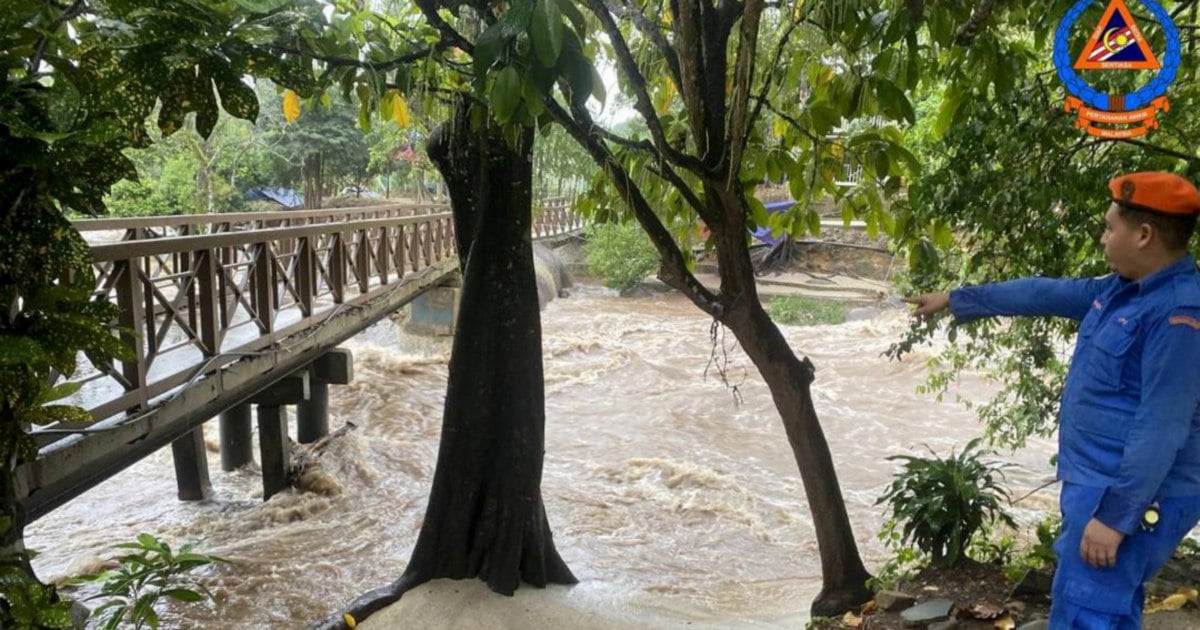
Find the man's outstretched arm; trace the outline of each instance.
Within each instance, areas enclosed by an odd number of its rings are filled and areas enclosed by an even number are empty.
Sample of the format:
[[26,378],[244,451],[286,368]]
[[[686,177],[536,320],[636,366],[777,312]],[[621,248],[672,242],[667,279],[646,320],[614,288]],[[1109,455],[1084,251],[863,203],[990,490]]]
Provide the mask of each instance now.
[[1073,279],[1028,278],[961,288],[949,292],[929,293],[904,300],[918,306],[913,315],[927,317],[949,307],[958,323],[966,323],[986,317],[1010,315],[1025,316],[1061,316],[1078,320],[1083,318],[1097,296],[1118,280],[1115,275],[1101,278]]

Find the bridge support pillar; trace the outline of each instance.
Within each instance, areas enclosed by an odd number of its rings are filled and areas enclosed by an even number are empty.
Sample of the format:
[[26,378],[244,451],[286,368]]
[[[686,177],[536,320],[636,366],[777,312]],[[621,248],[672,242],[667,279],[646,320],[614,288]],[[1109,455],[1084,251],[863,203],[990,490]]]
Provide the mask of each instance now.
[[411,302],[406,330],[415,334],[434,335],[453,335],[458,312],[460,288],[450,286],[441,286],[429,289]]
[[259,433],[260,455],[263,483],[263,501],[269,500],[273,495],[286,489],[289,485],[288,479],[291,465],[289,436],[285,405],[298,404],[309,399],[310,391],[310,380],[308,372],[300,372],[285,378],[252,397],[249,402],[257,405],[257,421]]
[[351,383],[353,376],[353,360],[352,353],[346,349],[337,348],[321,356],[309,366],[308,371],[310,378],[310,393],[307,400],[299,403],[297,407],[297,440],[303,444],[312,443],[329,434],[328,403],[329,384],[345,385]]
[[310,395],[308,400],[297,404],[297,441],[302,444],[312,443],[329,434],[328,405],[329,382],[319,378],[312,378],[310,382]]
[[249,404],[241,404],[222,412],[219,416],[220,447],[221,465],[223,471],[231,471],[253,462],[251,415],[251,408]]
[[194,501],[207,500],[211,495],[211,487],[202,425],[172,443],[172,450],[178,490],[178,498],[183,501]]

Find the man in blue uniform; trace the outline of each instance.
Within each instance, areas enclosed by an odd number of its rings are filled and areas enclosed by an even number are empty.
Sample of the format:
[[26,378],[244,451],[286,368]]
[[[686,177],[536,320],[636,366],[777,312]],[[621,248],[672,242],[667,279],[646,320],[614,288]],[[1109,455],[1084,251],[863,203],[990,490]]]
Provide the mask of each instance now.
[[1061,400],[1058,471],[1063,528],[1055,547],[1058,563],[1053,585],[1050,627],[1054,630],[1140,628],[1144,599],[1143,584],[1161,568],[1185,535],[1200,521],[1200,272],[1186,247],[1200,215],[1200,192],[1187,180],[1168,173],[1136,173],[1117,177],[1109,183],[1112,202],[1105,217],[1106,228],[1101,241],[1113,274],[1098,278],[1076,279],[1029,278],[922,295],[907,301],[918,305],[914,314],[924,318],[949,307],[958,324],[997,315],[1058,316],[1080,320],[1079,334]]

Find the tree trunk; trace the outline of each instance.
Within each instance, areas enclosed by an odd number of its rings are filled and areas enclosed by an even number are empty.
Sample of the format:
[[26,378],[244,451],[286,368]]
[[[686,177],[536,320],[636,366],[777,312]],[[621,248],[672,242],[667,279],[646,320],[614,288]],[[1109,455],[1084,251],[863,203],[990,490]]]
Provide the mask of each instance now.
[[24,555],[26,551],[23,538],[23,534],[26,518],[23,510],[17,500],[16,489],[14,483],[14,475],[15,463],[5,462],[0,462],[0,559],[12,559],[15,555],[21,558],[20,563],[25,566],[32,576],[32,568]]
[[322,204],[322,159],[320,153],[313,153],[305,156],[302,167],[302,174],[304,185],[304,207],[310,209],[319,209]]
[[[807,358],[799,359],[762,306],[759,298],[745,233],[740,227],[735,231],[719,225],[713,230],[718,239],[719,270],[724,294],[732,297],[724,301],[726,309],[720,318],[721,323],[729,327],[766,382],[781,418],[800,473],[814,523],[822,567],[823,587],[811,607],[813,616],[832,617],[872,599],[872,594],[865,584],[869,576],[860,557],[828,445],[813,405],[810,387],[814,379],[814,367]],[[711,199],[724,198],[724,203],[741,203],[735,193],[710,191]]]
[[[409,589],[433,579],[478,577],[497,593],[512,595],[522,581],[538,587],[577,582],[554,546],[540,491],[544,451],[544,390],[541,349],[541,332],[531,244],[531,166],[532,130],[525,130],[515,151],[495,135],[470,130],[464,101],[457,109],[454,123],[431,136],[430,155],[448,183],[456,228],[469,234],[463,266],[462,302],[452,350],[440,448],[428,507],[413,555],[403,575],[393,585],[365,594],[347,609],[357,620],[397,600]],[[316,628],[345,628],[340,612],[319,623]]]

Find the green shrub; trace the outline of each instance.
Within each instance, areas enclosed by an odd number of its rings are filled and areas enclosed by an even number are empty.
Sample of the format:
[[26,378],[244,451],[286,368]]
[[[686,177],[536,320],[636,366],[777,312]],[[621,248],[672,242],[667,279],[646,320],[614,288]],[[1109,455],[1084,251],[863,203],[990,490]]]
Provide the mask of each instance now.
[[619,224],[601,224],[593,226],[588,233],[588,239],[583,248],[589,273],[602,279],[606,287],[626,291],[634,287],[659,267],[659,257],[650,240],[636,223]]
[[890,534],[900,527],[900,541],[904,544],[915,544],[919,550],[930,555],[934,564],[952,565],[963,559],[968,546],[975,534],[987,525],[999,522],[1015,527],[1013,520],[1002,508],[1001,502],[1009,499],[1008,493],[1000,484],[1007,464],[987,463],[980,460],[989,451],[979,449],[980,437],[968,443],[960,454],[953,453],[947,458],[923,458],[901,455],[887,458],[906,462],[877,504],[887,502],[891,511]]
[[53,586],[43,584],[28,570],[27,565],[33,554],[12,554],[0,559],[0,628],[19,630],[67,629],[73,627],[71,613],[71,602],[61,599]]
[[915,549],[903,545],[900,541],[900,535],[890,522],[880,533],[878,537],[895,551],[894,555],[885,562],[867,581],[867,587],[873,592],[877,592],[895,589],[899,583],[912,578],[923,568],[927,565],[929,558]]
[[227,561],[217,557],[191,552],[190,546],[183,546],[177,554],[167,544],[148,534],[140,534],[136,542],[116,545],[115,548],[130,551],[116,559],[120,566],[116,569],[72,579],[71,584],[99,583],[102,591],[91,599],[108,599],[92,612],[93,617],[104,617],[99,627],[103,630],[113,630],[127,623],[138,629],[145,627],[158,628],[159,620],[155,606],[164,597],[187,603],[215,603],[215,597],[205,588],[188,575],[197,569],[214,563]]
[[1017,582],[1030,570],[1043,569],[1053,567],[1057,560],[1052,546],[1061,532],[1061,518],[1056,515],[1048,515],[1035,527],[1036,538],[1023,554],[1011,559],[1005,566],[1006,577],[1013,582]]
[[793,325],[813,325],[836,324],[845,322],[846,308],[844,304],[838,302],[796,295],[772,297],[767,306],[768,315],[777,323]]

